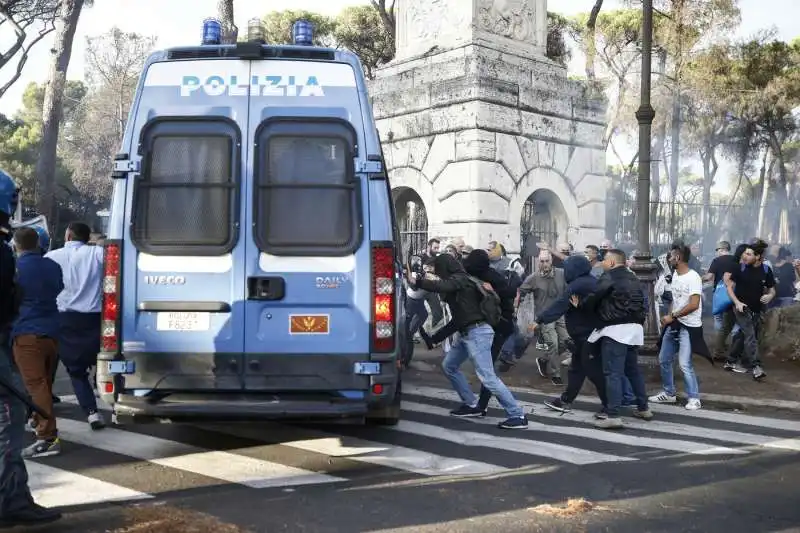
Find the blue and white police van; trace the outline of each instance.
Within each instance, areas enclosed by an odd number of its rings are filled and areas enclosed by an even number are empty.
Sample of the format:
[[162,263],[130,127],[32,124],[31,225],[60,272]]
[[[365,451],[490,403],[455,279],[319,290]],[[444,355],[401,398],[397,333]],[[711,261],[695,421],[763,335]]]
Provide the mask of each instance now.
[[122,147],[114,163],[112,200],[106,238],[102,346],[97,369],[98,392],[113,407],[116,422],[285,419],[330,419],[395,424],[400,414],[400,352],[405,345],[400,252],[391,193],[359,58],[349,52],[312,46],[312,26],[304,20],[293,25],[294,45],[267,45],[256,30],[247,42],[221,46],[219,21],[205,20],[202,45],[158,51],[147,59],[132,105]]

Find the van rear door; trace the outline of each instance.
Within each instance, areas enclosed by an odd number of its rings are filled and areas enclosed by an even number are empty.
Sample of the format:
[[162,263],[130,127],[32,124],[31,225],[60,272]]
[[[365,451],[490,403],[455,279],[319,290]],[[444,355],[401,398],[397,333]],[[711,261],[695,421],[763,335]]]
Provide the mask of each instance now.
[[370,347],[370,322],[371,274],[368,209],[364,176],[356,173],[355,163],[363,133],[355,73],[349,64],[318,61],[265,60],[253,62],[251,78],[263,86],[251,90],[249,109],[253,168],[245,193],[253,206],[246,224],[253,229],[253,239],[246,239],[245,364],[243,379],[246,390],[300,391],[361,390],[368,388],[368,377],[354,375],[352,362],[367,359]]
[[[245,258],[239,230],[242,213],[240,190],[247,156],[246,131],[241,131],[236,118],[247,116],[250,61],[226,60],[195,60],[151,64],[146,74],[142,95],[133,117],[136,135],[130,150],[141,155],[141,172],[129,190],[127,201],[129,221],[123,253],[122,303],[124,311],[122,340],[126,358],[137,360],[136,374],[126,377],[126,388],[196,390],[241,390],[241,377],[244,324],[241,302],[244,296]],[[214,79],[244,81],[237,96],[221,98]]]

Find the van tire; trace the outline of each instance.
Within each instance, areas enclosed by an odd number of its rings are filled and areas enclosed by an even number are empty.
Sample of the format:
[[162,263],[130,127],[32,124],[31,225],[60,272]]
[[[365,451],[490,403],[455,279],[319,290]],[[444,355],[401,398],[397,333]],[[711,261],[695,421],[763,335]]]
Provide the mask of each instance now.
[[396,426],[400,420],[402,390],[402,381],[398,379],[395,395],[390,405],[375,410],[368,413],[366,417],[366,424],[372,426]]

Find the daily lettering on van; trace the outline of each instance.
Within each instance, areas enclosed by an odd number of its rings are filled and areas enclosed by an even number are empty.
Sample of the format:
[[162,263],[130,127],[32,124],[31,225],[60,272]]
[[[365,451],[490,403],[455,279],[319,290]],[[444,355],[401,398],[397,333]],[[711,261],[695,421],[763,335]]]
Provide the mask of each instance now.
[[182,77],[181,88],[181,97],[188,97],[199,91],[208,96],[241,96],[252,95],[283,97],[304,97],[325,96],[324,90],[320,85],[316,76],[311,76],[299,78],[295,76],[252,76],[248,84],[246,78],[234,75],[228,76],[213,75],[203,78],[196,76],[188,75]]

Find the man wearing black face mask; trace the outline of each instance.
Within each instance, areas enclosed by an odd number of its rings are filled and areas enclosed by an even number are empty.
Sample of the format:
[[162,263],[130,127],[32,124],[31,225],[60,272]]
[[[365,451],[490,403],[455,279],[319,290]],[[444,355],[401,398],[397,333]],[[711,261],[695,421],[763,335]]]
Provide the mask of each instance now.
[[[505,275],[492,268],[489,253],[485,250],[479,249],[471,252],[468,256],[464,258],[463,265],[468,274],[480,280],[490,284],[500,299],[501,305],[502,321],[494,328],[494,335],[491,349],[492,363],[496,362],[504,342],[514,333],[514,302],[516,295],[516,287],[511,285]],[[478,405],[479,410],[486,411],[492,392],[486,387],[482,385]]]
[[487,413],[478,406],[478,400],[460,369],[461,365],[468,359],[472,360],[476,373],[482,384],[493,393],[506,412],[508,418],[498,425],[503,429],[524,429],[528,427],[528,422],[523,410],[512,394],[495,373],[492,360],[491,349],[494,337],[494,331],[488,323],[482,307],[484,289],[478,286],[455,258],[447,254],[440,254],[434,261],[434,273],[441,279],[433,280],[414,277],[409,272],[409,282],[417,288],[442,294],[451,311],[455,325],[458,329],[459,337],[448,352],[442,365],[444,372],[462,401],[462,405],[450,412],[453,417],[481,417]]

